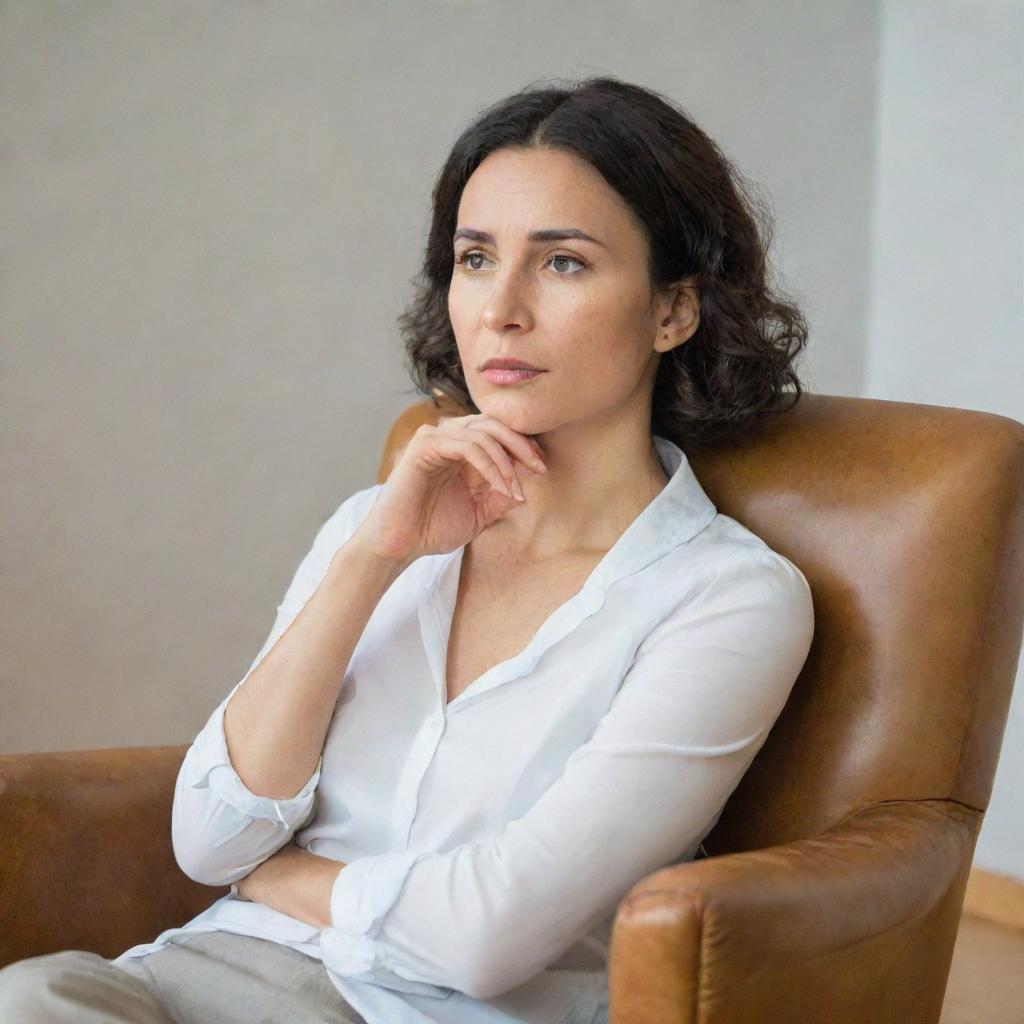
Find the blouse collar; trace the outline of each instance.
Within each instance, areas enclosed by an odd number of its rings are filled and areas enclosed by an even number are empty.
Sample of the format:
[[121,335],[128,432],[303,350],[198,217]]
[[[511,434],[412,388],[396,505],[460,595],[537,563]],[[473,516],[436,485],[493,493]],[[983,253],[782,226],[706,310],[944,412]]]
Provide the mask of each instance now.
[[588,580],[584,589],[603,589],[620,579],[644,568],[678,546],[688,541],[707,526],[717,513],[717,509],[700,484],[681,448],[667,438],[654,434],[653,442],[669,480],[664,487],[641,512],[606,554]]

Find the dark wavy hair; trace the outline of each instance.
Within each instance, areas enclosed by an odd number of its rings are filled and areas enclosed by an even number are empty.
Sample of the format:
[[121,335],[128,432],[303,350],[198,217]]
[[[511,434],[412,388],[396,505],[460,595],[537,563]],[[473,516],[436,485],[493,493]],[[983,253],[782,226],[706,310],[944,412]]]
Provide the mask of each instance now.
[[563,150],[587,161],[630,206],[644,227],[649,245],[648,270],[652,293],[693,275],[700,299],[700,323],[692,338],[661,355],[652,393],[652,432],[669,438],[688,454],[748,432],[761,414],[793,407],[803,391],[792,363],[807,341],[807,324],[798,306],[770,286],[768,253],[774,224],[767,205],[718,148],[681,108],[658,92],[604,75],[566,85],[530,85],[488,107],[458,137],[433,187],[431,226],[414,299],[398,317],[408,371],[421,395],[446,398],[472,413],[480,412],[469,394],[447,308],[447,297],[453,269],[452,241],[462,191],[471,174],[490,153],[502,148]]

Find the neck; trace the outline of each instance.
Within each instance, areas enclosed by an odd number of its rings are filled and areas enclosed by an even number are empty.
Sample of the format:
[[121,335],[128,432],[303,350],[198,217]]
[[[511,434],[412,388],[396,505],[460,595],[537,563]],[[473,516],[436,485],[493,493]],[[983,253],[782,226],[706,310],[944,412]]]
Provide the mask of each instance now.
[[618,432],[598,438],[579,434],[574,438],[557,433],[536,435],[545,455],[547,473],[519,472],[526,501],[481,535],[531,561],[584,552],[607,551],[669,481],[648,431]]

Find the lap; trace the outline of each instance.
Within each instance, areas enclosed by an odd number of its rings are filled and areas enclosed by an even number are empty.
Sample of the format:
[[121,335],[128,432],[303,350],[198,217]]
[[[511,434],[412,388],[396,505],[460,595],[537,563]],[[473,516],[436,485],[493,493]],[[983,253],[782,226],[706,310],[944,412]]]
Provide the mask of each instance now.
[[116,965],[96,954],[74,950],[21,960],[0,971],[0,1020],[19,1020],[28,1024],[73,1021],[77,1024],[263,1024],[366,1024],[331,982],[322,962],[280,943],[219,931],[197,933],[147,955]]
[[147,984],[140,979],[118,969],[97,953],[79,950],[67,950],[20,960],[0,969],[0,1021],[17,1021],[21,1024],[135,1024],[178,1024]]

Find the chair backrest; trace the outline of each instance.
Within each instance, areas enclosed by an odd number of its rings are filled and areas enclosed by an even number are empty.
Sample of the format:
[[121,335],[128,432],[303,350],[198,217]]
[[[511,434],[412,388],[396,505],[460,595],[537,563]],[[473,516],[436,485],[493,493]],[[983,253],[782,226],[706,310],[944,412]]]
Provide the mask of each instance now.
[[[783,713],[703,844],[710,855],[762,848],[818,834],[868,804],[886,800],[951,799],[983,813],[988,805],[1021,647],[1024,612],[1024,423],[973,410],[807,393],[793,409],[765,417],[749,437],[689,456],[692,468],[718,510],[742,523],[802,569],[812,588],[817,626],[810,654]],[[383,482],[417,426],[469,411],[443,399],[418,401],[398,417],[386,441],[377,480]]]

